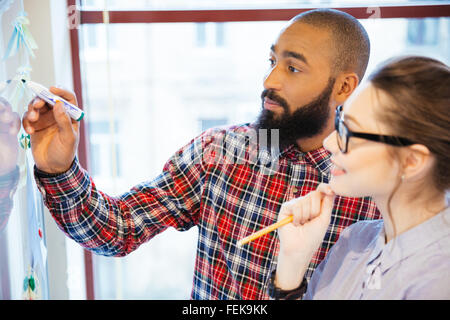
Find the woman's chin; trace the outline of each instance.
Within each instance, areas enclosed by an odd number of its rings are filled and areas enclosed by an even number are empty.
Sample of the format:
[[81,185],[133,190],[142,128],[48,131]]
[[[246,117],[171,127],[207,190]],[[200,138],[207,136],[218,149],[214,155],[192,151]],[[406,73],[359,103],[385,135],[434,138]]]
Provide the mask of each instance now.
[[348,183],[344,183],[332,176],[329,183],[330,188],[333,190],[336,195],[346,197],[353,197],[357,198],[361,197],[365,197],[368,196],[362,193],[360,188],[354,188],[350,185]]

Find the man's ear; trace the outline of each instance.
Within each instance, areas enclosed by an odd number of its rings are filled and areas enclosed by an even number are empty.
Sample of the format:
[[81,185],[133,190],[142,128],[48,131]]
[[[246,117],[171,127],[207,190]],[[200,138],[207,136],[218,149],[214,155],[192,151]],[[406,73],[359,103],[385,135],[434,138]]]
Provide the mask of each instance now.
[[337,77],[335,84],[335,100],[338,106],[344,103],[347,99],[354,91],[358,85],[359,84],[359,80],[358,76],[354,73],[343,73]]
[[406,149],[402,156],[402,173],[404,181],[416,181],[422,179],[427,176],[434,163],[433,157],[431,155],[429,150],[426,146],[419,144],[414,144]]

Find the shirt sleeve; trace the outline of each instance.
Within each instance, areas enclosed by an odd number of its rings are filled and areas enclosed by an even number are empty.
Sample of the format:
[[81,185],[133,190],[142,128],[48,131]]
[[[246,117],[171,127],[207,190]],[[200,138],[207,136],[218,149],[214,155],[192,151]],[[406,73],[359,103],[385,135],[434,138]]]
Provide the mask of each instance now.
[[[348,263],[347,256],[352,249],[352,244],[356,244],[362,247],[366,246],[366,241],[361,236],[360,230],[365,224],[361,222],[357,222],[344,229],[339,236],[337,241],[328,252],[326,256],[314,271],[308,284],[307,290],[302,300],[307,300],[318,299],[318,294],[320,290],[321,297],[327,296],[329,291],[334,289],[331,288],[333,280],[334,280],[340,268]],[[370,234],[366,232],[367,235]]]
[[328,253],[318,266],[314,271],[308,284],[306,292],[303,297],[303,300],[313,300],[315,295],[316,290],[322,274],[326,266],[330,256],[330,254],[333,250],[334,246],[338,245],[336,243],[330,250]]
[[50,176],[40,173],[35,166],[35,178],[39,189],[43,195],[44,201],[60,229],[71,238],[86,248],[104,256],[123,256],[133,251],[142,244],[169,227],[173,227],[179,230],[186,230],[197,224],[200,205],[204,175],[203,151],[213,139],[206,132],[193,140],[187,145],[174,154],[165,165],[161,174],[151,181],[140,184],[134,187],[129,191],[117,197],[110,196],[97,189],[95,183],[76,159],[68,171],[57,176]]

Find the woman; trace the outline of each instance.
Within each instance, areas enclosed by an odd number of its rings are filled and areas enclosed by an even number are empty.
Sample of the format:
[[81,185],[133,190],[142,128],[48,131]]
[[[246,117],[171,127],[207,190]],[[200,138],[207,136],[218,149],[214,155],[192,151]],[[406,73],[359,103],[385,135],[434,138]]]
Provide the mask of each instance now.
[[[332,154],[331,178],[328,185],[322,183],[317,190],[305,196],[283,204],[279,216],[279,221],[289,215],[294,215],[294,222],[279,229],[280,246],[277,268],[272,274],[269,292],[273,298],[300,298],[306,290],[304,299],[450,299],[450,211],[445,197],[450,185],[450,68],[441,62],[426,57],[407,57],[388,62],[370,76],[367,84],[361,86],[336,113],[336,130],[324,140],[324,145]],[[352,197],[371,196],[382,214],[383,220],[363,221],[350,226],[341,233],[340,238],[314,273],[306,289],[306,282],[303,278],[311,258],[321,242],[329,225],[335,194]]]

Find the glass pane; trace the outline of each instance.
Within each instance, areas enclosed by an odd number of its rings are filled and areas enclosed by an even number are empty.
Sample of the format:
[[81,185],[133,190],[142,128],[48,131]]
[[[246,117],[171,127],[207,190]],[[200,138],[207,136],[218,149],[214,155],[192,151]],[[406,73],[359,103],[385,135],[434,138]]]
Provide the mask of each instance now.
[[450,18],[426,18],[424,19],[371,19],[361,20],[369,35],[371,43],[371,55],[367,72],[367,75],[381,62],[394,56],[414,54],[430,56],[440,60],[448,64],[450,61],[450,47],[449,43],[450,33]]
[[[105,25],[83,25],[82,71],[91,149],[91,174],[100,189],[113,195],[128,190],[131,186],[154,177],[160,172],[165,162],[174,152],[208,127],[249,122],[255,119],[261,107],[262,80],[268,66],[268,57],[270,46],[285,22],[242,22],[232,23],[121,24]],[[196,247],[197,229],[186,232],[166,231],[124,258],[111,258],[95,257],[96,297],[102,299],[186,299],[190,297]],[[368,72],[385,59],[399,54],[416,53],[432,56],[448,63],[450,59],[449,36],[449,18],[435,19],[384,19],[362,20],[372,41],[372,52]]]
[[[106,27],[101,25],[86,25],[82,27],[83,43],[82,57],[85,94],[86,119],[89,123],[91,173],[99,188],[111,194],[117,194],[127,190],[133,185],[154,177],[160,172],[164,164],[174,152],[204,130],[213,126],[253,121],[259,111],[263,75],[267,67],[268,49],[283,22],[266,23],[194,24],[133,24],[109,26],[109,63],[108,59]],[[197,232],[196,228],[184,233],[168,230],[126,257],[120,259],[95,257],[96,297],[108,299],[121,298],[140,299],[186,299],[190,297],[195,255]],[[253,39],[251,45],[247,39]]]
[[[383,0],[379,1],[347,0],[342,0],[338,1],[332,0],[282,0],[278,1],[268,0],[230,0],[226,1],[218,0],[192,0],[188,1],[182,0],[130,0],[126,1],[120,0],[82,0],[82,10],[103,10],[107,8],[110,10],[180,10],[185,9],[189,10],[202,9],[241,9],[264,8],[288,8],[311,7],[330,6],[334,7],[355,6],[377,6],[395,4],[406,4],[412,2],[418,4],[430,3],[430,1],[422,0]],[[436,3],[441,1],[432,1]]]
[[[30,58],[23,45],[18,45],[16,53],[1,59],[0,64],[0,300],[43,299],[49,299],[49,286],[47,250],[47,236],[42,197],[37,187],[33,174],[34,161],[28,146],[29,139],[20,128],[20,120],[32,96],[17,79],[25,75],[30,75],[26,67]],[[23,8],[23,1],[0,1],[0,51],[3,56],[7,50],[9,40],[17,23],[16,19]],[[2,317],[6,317],[6,310],[2,308]],[[12,125],[17,121],[18,125]]]

